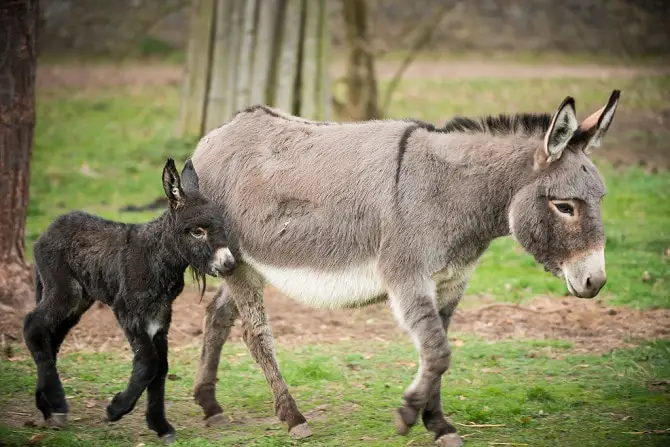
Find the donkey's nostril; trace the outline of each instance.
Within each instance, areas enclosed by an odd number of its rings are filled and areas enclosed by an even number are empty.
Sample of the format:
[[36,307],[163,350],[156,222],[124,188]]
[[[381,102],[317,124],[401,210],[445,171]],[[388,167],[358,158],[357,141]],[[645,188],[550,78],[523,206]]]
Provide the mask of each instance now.
[[592,286],[592,282],[590,277],[589,276],[586,280],[586,286],[587,288],[591,288]]
[[223,265],[225,269],[231,270],[236,266],[236,262],[232,259],[228,259],[224,261]]

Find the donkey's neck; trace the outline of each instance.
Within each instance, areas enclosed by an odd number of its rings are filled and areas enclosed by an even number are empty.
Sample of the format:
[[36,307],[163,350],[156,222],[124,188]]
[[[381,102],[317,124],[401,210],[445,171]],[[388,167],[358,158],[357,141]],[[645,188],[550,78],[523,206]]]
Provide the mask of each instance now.
[[533,179],[532,163],[534,149],[537,145],[535,141],[531,141],[526,137],[515,135],[492,136],[485,134],[455,133],[434,133],[430,136],[431,144],[430,149],[434,155],[445,162],[446,175],[461,179],[458,185],[450,185],[458,189],[457,193],[467,202],[467,206],[461,206],[459,211],[463,214],[463,219],[471,221],[479,221],[478,235],[483,239],[490,239],[510,235],[509,209],[514,196]]
[[188,263],[179,252],[174,242],[175,226],[170,211],[166,211],[154,220],[142,225],[138,235],[144,245],[149,248],[150,258],[154,270],[168,271],[183,274],[188,266]]

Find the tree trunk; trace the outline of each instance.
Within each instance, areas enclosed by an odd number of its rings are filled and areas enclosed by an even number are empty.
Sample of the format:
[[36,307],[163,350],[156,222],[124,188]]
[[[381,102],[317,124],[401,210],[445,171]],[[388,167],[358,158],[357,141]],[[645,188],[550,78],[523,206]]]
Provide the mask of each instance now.
[[180,136],[206,133],[230,119],[235,112],[254,104],[266,104],[309,119],[331,119],[331,95],[329,70],[331,37],[328,22],[328,0],[191,0],[195,16],[191,24],[186,73],[183,89],[179,130]]
[[37,0],[2,0],[0,4],[0,185],[0,305],[10,306],[15,309],[24,307],[32,293],[32,279],[25,257],[25,228],[28,202],[29,172],[35,122],[35,98],[36,36],[39,13]]
[[355,121],[380,118],[381,114],[378,105],[377,83],[374,62],[374,56],[371,51],[367,26],[367,11],[365,0],[343,0],[344,19],[346,28],[346,37],[348,49],[348,63],[346,79],[347,91],[347,111],[349,118]]

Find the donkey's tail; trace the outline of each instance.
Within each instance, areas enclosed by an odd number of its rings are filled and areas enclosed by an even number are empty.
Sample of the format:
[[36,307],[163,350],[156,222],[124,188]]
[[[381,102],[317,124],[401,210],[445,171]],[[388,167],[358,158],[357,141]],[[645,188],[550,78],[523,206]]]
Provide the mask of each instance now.
[[39,304],[42,299],[43,291],[43,286],[37,266],[35,266],[34,271],[35,294],[36,303]]

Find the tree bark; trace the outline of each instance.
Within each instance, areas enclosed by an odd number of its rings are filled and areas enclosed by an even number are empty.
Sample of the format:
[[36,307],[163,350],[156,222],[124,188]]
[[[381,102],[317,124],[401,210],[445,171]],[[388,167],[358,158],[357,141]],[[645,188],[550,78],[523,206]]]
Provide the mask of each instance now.
[[36,37],[39,14],[38,0],[2,0],[0,4],[0,304],[16,309],[26,306],[32,293],[32,278],[25,257],[25,229],[29,192],[29,173],[35,123],[35,101]]
[[346,78],[347,92],[347,111],[349,118],[355,121],[380,118],[381,114],[378,103],[377,83],[374,62],[374,56],[371,52],[367,24],[367,11],[365,0],[343,0],[343,8],[348,50],[348,65]]

